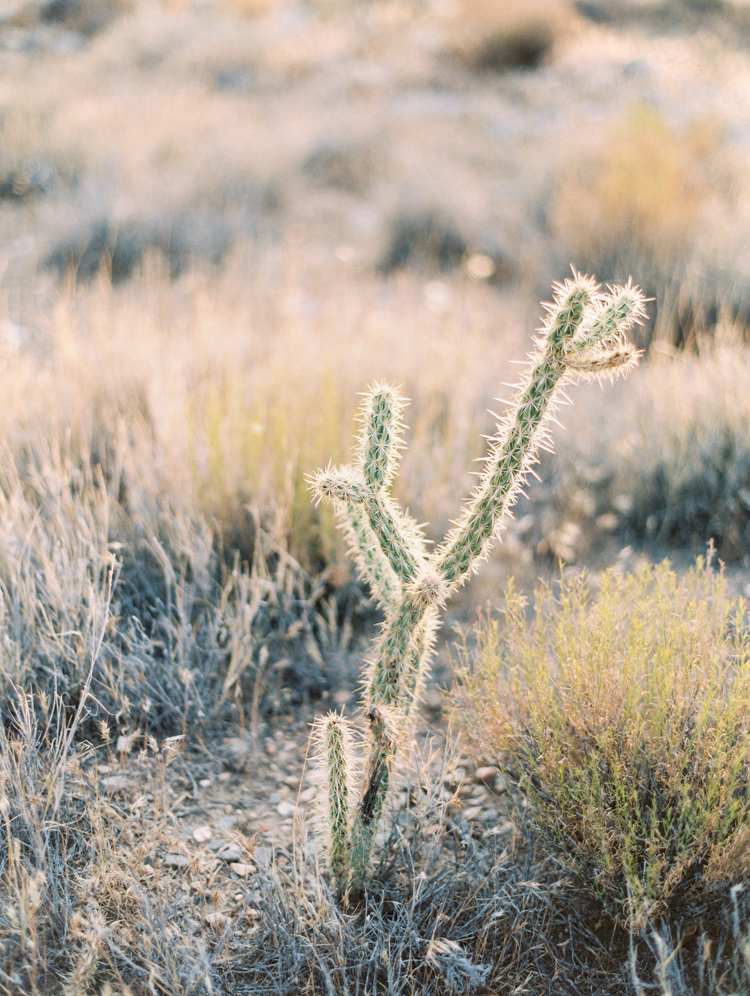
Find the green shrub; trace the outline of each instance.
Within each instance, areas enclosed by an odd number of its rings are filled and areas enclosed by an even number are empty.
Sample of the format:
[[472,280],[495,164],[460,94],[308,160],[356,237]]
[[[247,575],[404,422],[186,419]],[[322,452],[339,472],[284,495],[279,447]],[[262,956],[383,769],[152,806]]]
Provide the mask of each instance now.
[[505,606],[505,627],[487,616],[477,627],[477,661],[471,666],[466,656],[456,697],[458,719],[475,754],[502,767],[530,799],[536,823],[586,890],[592,890],[607,912],[637,931],[648,921],[679,911],[680,919],[709,915],[715,899],[726,905],[727,887],[746,876],[750,865],[748,842],[750,740],[750,641],[745,626],[744,607],[728,598],[724,578],[702,561],[681,581],[666,562],[628,576],[604,575],[596,598],[583,575],[562,580],[557,596],[547,587],[538,592],[535,614],[530,618],[524,600],[511,588]]

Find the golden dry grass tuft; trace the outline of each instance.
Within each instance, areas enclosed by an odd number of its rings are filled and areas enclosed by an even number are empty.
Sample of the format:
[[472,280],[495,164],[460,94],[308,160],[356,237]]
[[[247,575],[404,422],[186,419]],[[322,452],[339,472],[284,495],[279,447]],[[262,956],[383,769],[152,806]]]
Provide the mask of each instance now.
[[662,254],[671,256],[682,251],[700,217],[709,193],[709,186],[700,169],[701,162],[717,141],[702,130],[694,136],[678,134],[656,109],[647,105],[636,105],[631,108],[625,118],[610,128],[602,149],[586,167],[579,164],[559,183],[550,219],[557,234],[578,257],[610,259],[630,248],[655,258]]
[[650,922],[688,920],[709,925],[720,920],[729,886],[748,879],[747,822],[750,812],[748,714],[750,707],[750,643],[744,606],[728,598],[723,577],[701,562],[681,581],[666,563],[624,576],[604,575],[595,594],[582,576],[562,580],[558,594],[547,588],[537,593],[532,619],[525,603],[511,588],[506,601],[504,627],[489,617],[479,624],[476,660],[465,663],[456,697],[456,719],[477,757],[497,764],[518,783],[533,805],[534,820],[584,894],[596,898],[606,912],[639,935]]

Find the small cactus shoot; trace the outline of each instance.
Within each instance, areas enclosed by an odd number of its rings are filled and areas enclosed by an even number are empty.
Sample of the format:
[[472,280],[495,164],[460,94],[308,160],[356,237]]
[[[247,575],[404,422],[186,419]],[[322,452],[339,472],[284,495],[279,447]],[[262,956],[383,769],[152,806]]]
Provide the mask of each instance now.
[[397,507],[389,492],[397,467],[402,441],[404,402],[393,388],[378,382],[367,392],[361,410],[362,427],[352,466],[322,469],[311,481],[314,498],[334,502],[341,514],[352,554],[386,615],[368,675],[365,710],[370,726],[368,750],[359,802],[353,814],[349,814],[349,732],[343,719],[332,714],[318,724],[319,753],[328,773],[328,862],[342,894],[357,896],[365,886],[374,831],[383,806],[398,741],[399,719],[406,720],[423,683],[434,643],[439,609],[488,554],[503,517],[510,511],[542,444],[548,442],[548,425],[564,384],[579,379],[611,378],[635,365],[638,355],[626,338],[627,331],[644,316],[644,295],[631,284],[602,293],[594,279],[574,274],[573,279],[554,285],[554,302],[545,305],[547,316],[537,335],[527,371],[505,418],[498,424],[479,484],[444,543],[429,556],[420,528]]

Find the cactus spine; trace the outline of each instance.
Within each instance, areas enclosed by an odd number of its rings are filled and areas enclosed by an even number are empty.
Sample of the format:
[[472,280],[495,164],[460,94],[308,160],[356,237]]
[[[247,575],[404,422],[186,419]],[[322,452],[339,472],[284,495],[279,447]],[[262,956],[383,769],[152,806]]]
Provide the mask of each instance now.
[[[342,513],[349,543],[358,565],[385,612],[385,621],[369,671],[365,712],[370,724],[368,755],[359,802],[346,845],[331,842],[328,862],[343,892],[357,894],[364,888],[374,830],[385,799],[398,737],[397,713],[407,718],[424,678],[435,637],[439,609],[487,555],[502,519],[512,506],[541,445],[548,441],[547,426],[563,383],[580,378],[612,377],[634,365],[638,357],[624,335],[645,313],[642,293],[630,284],[602,293],[593,279],[575,274],[573,279],[554,285],[554,302],[546,305],[547,317],[537,336],[528,372],[512,403],[509,415],[498,424],[481,480],[452,531],[434,553],[428,556],[420,529],[395,505],[388,490],[396,471],[401,444],[403,401],[393,388],[376,383],[365,396],[361,412],[362,425],[353,466],[323,469],[310,481],[315,498],[333,501]],[[334,774],[327,754],[329,792],[341,792]],[[343,804],[343,795],[328,808],[339,813]],[[348,868],[345,887],[342,868]]]

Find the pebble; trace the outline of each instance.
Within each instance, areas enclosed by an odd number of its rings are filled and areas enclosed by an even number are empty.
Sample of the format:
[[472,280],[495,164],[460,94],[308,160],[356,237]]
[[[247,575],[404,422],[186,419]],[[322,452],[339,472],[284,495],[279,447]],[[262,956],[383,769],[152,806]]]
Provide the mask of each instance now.
[[[251,751],[251,744],[247,739],[239,737],[235,737],[225,741],[226,762],[227,766],[235,771],[242,771],[249,759]],[[230,772],[224,773],[231,776]]]
[[474,774],[474,782],[487,786],[486,787],[494,790],[497,774],[497,772],[495,768],[491,766],[485,766],[477,769]]
[[283,817],[287,817],[295,815],[297,811],[296,805],[283,801],[277,805],[276,810],[279,815]]
[[256,870],[254,865],[240,862],[232,862],[230,865],[230,869],[240,877],[246,877]]
[[188,866],[190,863],[190,858],[182,854],[170,853],[165,855],[164,860],[164,865],[168,867],[181,868]]
[[211,827],[207,825],[199,826],[194,830],[192,835],[194,840],[199,843],[205,843],[211,840],[213,836],[213,831]]
[[446,698],[439,688],[432,687],[425,690],[422,696],[422,702],[425,707],[432,711],[440,711],[446,705]]
[[239,817],[236,815],[232,815],[223,817],[217,821],[216,825],[218,829],[224,831],[232,829],[239,821]]
[[319,794],[320,790],[317,786],[312,786],[302,791],[299,795],[299,801],[306,803],[311,801]]
[[260,846],[256,846],[253,851],[253,858],[259,867],[268,867],[271,865],[273,857],[273,852],[271,848]]
[[101,780],[101,785],[104,790],[108,792],[117,792],[122,791],[129,786],[129,780],[123,775],[112,775]]
[[218,857],[225,862],[229,864],[240,861],[242,857],[242,852],[239,846],[235,844],[231,844],[224,849],[218,852]]
[[227,923],[228,919],[227,915],[220,911],[217,911],[206,914],[204,917],[204,921],[211,926],[217,928],[222,926]]

